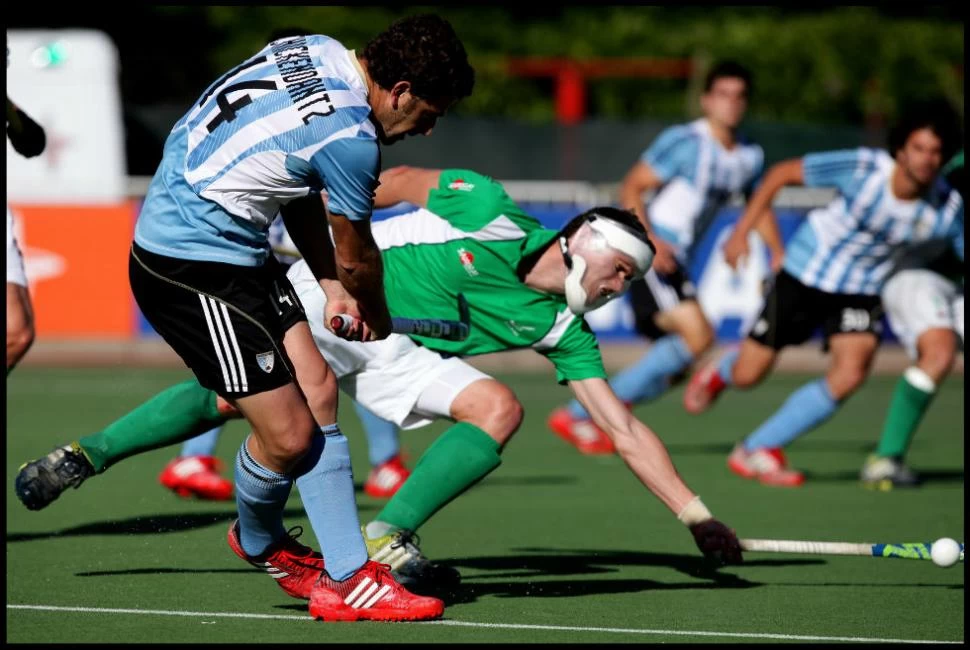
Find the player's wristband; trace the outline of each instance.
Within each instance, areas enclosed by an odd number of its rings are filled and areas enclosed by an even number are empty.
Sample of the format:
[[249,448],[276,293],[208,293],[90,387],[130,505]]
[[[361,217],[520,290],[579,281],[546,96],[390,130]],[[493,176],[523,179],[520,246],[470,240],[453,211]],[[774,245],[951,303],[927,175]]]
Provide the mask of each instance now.
[[690,527],[713,518],[713,516],[701,500],[699,496],[695,496],[681,511],[678,515],[678,519],[687,526]]

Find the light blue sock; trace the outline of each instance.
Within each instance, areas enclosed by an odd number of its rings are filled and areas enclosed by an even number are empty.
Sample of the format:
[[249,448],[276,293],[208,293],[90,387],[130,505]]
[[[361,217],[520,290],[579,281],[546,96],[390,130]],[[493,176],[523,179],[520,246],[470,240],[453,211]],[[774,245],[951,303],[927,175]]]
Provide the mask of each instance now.
[[355,401],[354,406],[363,427],[368,443],[368,453],[371,466],[377,466],[391,459],[400,452],[400,446],[397,426],[392,422],[382,419]]
[[744,449],[749,452],[759,448],[778,448],[786,446],[798,437],[829,418],[838,409],[838,403],[833,398],[824,378],[806,384],[792,393],[781,408],[777,411],[744,441]]
[[292,478],[268,469],[256,462],[249,453],[247,447],[248,437],[244,441],[237,455],[235,466],[236,499],[240,525],[240,542],[247,555],[254,556],[260,555],[269,545],[285,536],[282,514],[292,487]]
[[739,349],[735,348],[725,353],[719,361],[717,367],[719,376],[724,383],[729,386],[732,385],[732,380],[733,368],[739,356]]
[[[670,386],[670,378],[688,367],[694,358],[683,338],[679,335],[670,335],[659,339],[637,363],[625,369],[610,380],[610,384],[618,397],[624,402],[634,404],[652,400],[663,394]],[[570,412],[574,418],[587,419],[589,415],[577,400],[572,400],[568,407]]]
[[320,434],[314,436],[311,448],[294,475],[296,484],[312,527],[320,546],[327,572],[335,580],[343,580],[350,576],[367,561],[368,557],[361,531],[355,498],[348,441],[336,424],[320,427]]
[[222,427],[221,425],[188,440],[183,443],[179,456],[183,457],[188,456],[214,456]]

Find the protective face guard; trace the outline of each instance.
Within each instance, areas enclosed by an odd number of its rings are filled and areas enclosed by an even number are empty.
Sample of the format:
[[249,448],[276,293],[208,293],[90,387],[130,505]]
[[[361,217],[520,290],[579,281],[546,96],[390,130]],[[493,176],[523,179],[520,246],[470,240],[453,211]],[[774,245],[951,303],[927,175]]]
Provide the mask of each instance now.
[[[566,264],[569,269],[565,283],[567,303],[571,311],[579,315],[602,306],[611,300],[625,293],[633,279],[640,279],[649,269],[656,251],[644,233],[636,231],[622,223],[592,213],[584,224],[590,227],[592,237],[582,254],[570,251],[565,237],[560,237],[559,243]],[[620,292],[604,296],[597,296],[594,300],[590,301],[582,282],[589,264],[586,257],[604,252],[611,255],[617,251],[625,254],[633,260],[636,267],[634,277],[625,282]]]

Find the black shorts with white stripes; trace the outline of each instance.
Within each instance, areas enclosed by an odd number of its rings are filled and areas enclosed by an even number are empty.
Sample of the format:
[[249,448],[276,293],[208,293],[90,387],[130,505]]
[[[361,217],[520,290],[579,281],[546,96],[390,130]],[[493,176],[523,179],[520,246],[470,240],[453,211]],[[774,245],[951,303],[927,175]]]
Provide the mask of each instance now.
[[683,301],[696,300],[696,290],[685,269],[679,265],[676,270],[669,274],[659,274],[652,268],[648,271],[643,280],[634,282],[629,289],[637,330],[654,341],[668,334],[658,327],[654,319],[657,314],[671,310]]
[[747,336],[760,344],[779,350],[790,345],[797,345],[807,341],[819,328],[824,338],[823,350],[828,351],[830,338],[839,334],[858,333],[867,333],[877,338],[881,337],[883,309],[879,295],[860,295],[829,293],[807,286],[784,270],[775,276],[758,319],[751,328]]
[[302,306],[282,266],[271,256],[262,267],[248,267],[222,263],[185,260],[155,254],[133,243],[129,261],[129,281],[138,305],[150,324],[175,351],[195,374],[200,384],[229,399],[233,399],[278,388],[294,380],[295,375],[282,343],[283,336],[290,327],[306,319]]

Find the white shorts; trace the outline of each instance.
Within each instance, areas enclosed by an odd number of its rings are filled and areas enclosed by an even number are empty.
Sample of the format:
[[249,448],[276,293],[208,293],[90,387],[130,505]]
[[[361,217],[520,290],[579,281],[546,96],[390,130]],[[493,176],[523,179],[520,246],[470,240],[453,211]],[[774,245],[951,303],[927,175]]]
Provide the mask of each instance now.
[[14,229],[13,216],[8,205],[7,210],[7,247],[6,251],[7,261],[7,274],[6,279],[7,283],[11,283],[26,287],[28,286],[27,280],[25,272],[23,258],[14,233]]
[[405,430],[426,425],[441,417],[450,418],[450,405],[462,390],[475,381],[491,378],[456,357],[444,358],[438,353],[418,345],[405,335],[391,334],[386,340],[370,342],[351,342],[338,337],[326,328],[323,321],[326,296],[306,264],[302,261],[293,265],[287,274],[303,305],[316,345],[338,378],[341,389],[353,399],[380,417],[393,422]]
[[916,343],[919,337],[929,329],[953,329],[963,341],[963,295],[958,286],[935,272],[923,269],[913,269],[898,272],[887,281],[882,290],[881,297],[891,327],[906,349],[911,358],[917,359]]

